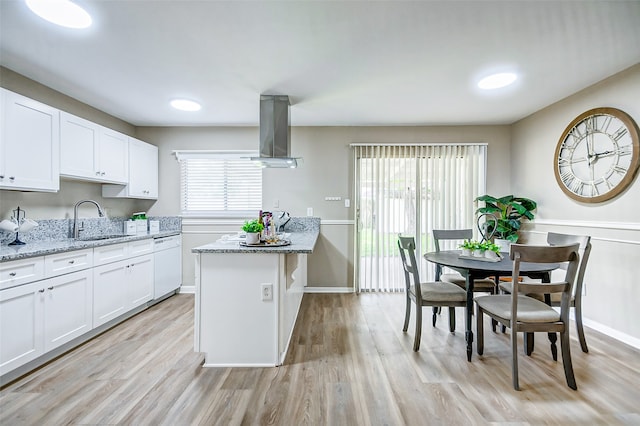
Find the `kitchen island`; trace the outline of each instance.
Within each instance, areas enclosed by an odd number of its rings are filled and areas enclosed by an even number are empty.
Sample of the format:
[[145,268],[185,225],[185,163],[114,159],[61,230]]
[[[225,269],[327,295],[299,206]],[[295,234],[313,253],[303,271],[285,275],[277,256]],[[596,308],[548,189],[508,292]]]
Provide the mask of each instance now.
[[319,234],[320,218],[292,218],[291,225],[286,228],[291,245],[272,247],[245,247],[234,241],[221,241],[194,248],[192,252],[196,254],[196,290],[194,331],[195,335],[195,350],[205,354],[205,366],[277,366],[283,363],[296,320],[307,279],[307,257],[313,250]]

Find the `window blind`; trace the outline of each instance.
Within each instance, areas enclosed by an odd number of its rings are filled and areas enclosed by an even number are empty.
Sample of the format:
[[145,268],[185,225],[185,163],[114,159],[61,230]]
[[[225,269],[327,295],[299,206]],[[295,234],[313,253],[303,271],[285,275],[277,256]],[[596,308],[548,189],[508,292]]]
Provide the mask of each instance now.
[[184,216],[231,216],[253,214],[262,207],[262,169],[259,164],[250,161],[249,157],[258,155],[253,151],[179,151],[175,153],[180,164],[181,178],[181,211]]

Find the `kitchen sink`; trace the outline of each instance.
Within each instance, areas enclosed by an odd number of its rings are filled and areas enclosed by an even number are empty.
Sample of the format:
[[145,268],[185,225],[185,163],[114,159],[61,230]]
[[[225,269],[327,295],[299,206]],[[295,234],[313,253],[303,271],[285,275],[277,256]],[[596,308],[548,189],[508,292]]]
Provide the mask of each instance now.
[[113,234],[111,235],[101,235],[82,237],[75,239],[78,241],[97,241],[109,239],[120,238],[125,237],[128,235],[118,234]]

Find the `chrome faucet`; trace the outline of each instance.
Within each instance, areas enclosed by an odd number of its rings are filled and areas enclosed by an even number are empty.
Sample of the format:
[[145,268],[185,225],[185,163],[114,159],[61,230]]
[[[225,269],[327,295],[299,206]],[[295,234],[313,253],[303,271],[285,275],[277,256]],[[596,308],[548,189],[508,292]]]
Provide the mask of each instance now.
[[92,200],[81,200],[75,204],[74,208],[73,231],[73,238],[78,238],[80,231],[84,229],[80,226],[78,226],[77,217],[78,219],[78,208],[81,204],[86,203],[90,203],[94,204],[97,208],[99,217],[104,217],[105,214],[100,205],[96,201]]

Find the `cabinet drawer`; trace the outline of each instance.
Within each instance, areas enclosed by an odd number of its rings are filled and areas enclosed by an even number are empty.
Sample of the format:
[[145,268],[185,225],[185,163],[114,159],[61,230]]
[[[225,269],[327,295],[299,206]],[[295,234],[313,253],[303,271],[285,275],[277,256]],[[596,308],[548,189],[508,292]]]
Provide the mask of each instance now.
[[16,260],[0,264],[0,289],[4,289],[39,280],[44,278],[44,257],[37,257],[23,260]]
[[105,264],[125,259],[129,257],[128,252],[128,243],[119,243],[121,244],[116,244],[98,247],[94,247],[94,257],[93,255],[94,266],[102,265]]
[[129,242],[129,256],[132,257],[152,253],[154,245],[154,239],[145,239],[143,240],[133,241]]
[[89,268],[93,266],[93,249],[85,249],[83,250],[75,251],[45,256],[45,277],[52,277],[64,274]]

